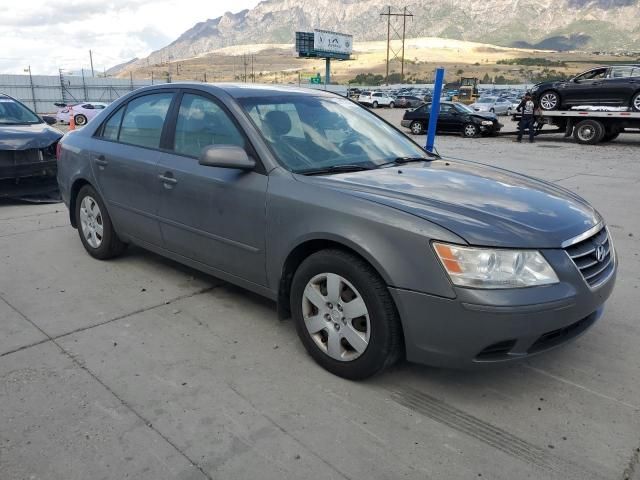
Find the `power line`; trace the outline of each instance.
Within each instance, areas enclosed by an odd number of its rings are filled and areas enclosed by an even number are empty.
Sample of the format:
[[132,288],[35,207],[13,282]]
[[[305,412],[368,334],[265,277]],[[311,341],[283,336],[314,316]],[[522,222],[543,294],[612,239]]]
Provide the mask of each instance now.
[[[387,17],[387,43],[386,66],[386,72],[385,83],[389,84],[389,62],[399,58],[401,59],[401,82],[404,82],[404,56],[405,46],[406,24],[406,18],[413,18],[413,14],[408,13],[406,5],[403,9],[402,13],[392,13],[391,6],[387,6],[387,11],[380,14],[381,17]],[[401,40],[402,45],[400,51],[395,51],[392,47],[392,40]],[[402,17],[402,32],[400,33],[395,23],[392,23],[392,16],[395,22],[400,17]],[[392,58],[390,58],[390,53],[394,54]],[[394,39],[391,35],[393,29]]]

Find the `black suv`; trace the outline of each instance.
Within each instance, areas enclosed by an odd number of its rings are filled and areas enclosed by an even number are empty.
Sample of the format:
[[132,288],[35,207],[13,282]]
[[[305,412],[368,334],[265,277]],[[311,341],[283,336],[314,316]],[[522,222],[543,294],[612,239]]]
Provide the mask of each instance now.
[[[498,120],[495,113],[485,112],[477,112],[462,103],[452,102],[441,102],[437,125],[437,132],[461,133],[464,137],[474,137],[480,134],[491,135],[497,135],[503,126]],[[417,135],[425,132],[428,126],[431,104],[426,103],[415,109],[406,111],[401,122],[402,126],[410,129],[412,133]]]
[[616,65],[595,68],[582,73],[571,79],[563,81],[545,82],[535,85],[532,91],[534,98],[542,110],[555,110],[582,105],[592,105],[628,107],[635,111],[640,111],[640,65]]

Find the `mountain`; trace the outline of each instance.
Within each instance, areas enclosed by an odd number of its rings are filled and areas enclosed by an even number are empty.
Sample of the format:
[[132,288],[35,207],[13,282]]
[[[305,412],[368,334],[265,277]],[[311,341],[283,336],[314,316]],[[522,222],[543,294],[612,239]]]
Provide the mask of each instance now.
[[136,57],[128,61],[118,64],[110,68],[103,73],[107,76],[114,76],[124,70],[131,65],[140,60]]
[[[565,50],[583,49],[594,50],[640,50],[640,0],[406,0],[407,11],[414,15],[407,20],[406,37],[440,37],[510,46]],[[252,9],[230,14],[198,23],[169,45],[151,54],[148,60],[153,63],[189,58],[223,47],[232,45],[274,43],[294,43],[294,31],[309,31],[316,28],[349,33],[358,41],[386,39],[387,19],[380,16],[391,0],[265,0]],[[397,13],[402,9],[397,5],[391,9]]]

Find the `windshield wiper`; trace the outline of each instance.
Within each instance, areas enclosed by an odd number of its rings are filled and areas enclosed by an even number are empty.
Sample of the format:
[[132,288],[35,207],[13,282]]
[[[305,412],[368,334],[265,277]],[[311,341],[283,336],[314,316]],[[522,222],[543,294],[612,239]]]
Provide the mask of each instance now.
[[398,157],[390,161],[378,165],[378,168],[388,166],[403,165],[408,163],[417,162],[426,162],[434,160],[439,157],[428,158],[424,157],[410,157],[404,156],[406,157]]
[[341,173],[362,171],[367,170],[371,170],[376,167],[371,167],[362,165],[350,164],[345,164],[341,165],[335,165],[327,167],[322,168],[305,170],[296,172],[297,173],[305,175],[316,175],[330,173]]

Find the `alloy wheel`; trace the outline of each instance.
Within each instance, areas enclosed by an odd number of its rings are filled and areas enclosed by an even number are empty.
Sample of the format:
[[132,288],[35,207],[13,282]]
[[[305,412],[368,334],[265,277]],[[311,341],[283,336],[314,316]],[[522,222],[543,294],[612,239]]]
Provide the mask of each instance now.
[[363,298],[356,288],[347,280],[339,275],[331,273],[321,273],[313,277],[306,285],[302,300],[302,311],[305,325],[308,332],[319,349],[334,360],[346,362],[355,360],[365,352],[369,343],[371,326],[368,309]]
[[99,248],[102,243],[104,227],[102,214],[98,205],[95,199],[87,195],[82,200],[80,207],[80,219],[82,232],[88,244],[95,249]]
[[545,110],[552,110],[556,108],[558,104],[558,98],[556,94],[552,92],[548,92],[543,95],[540,99],[540,103],[541,107]]
[[633,109],[637,111],[640,111],[640,93],[636,95],[633,101]]

